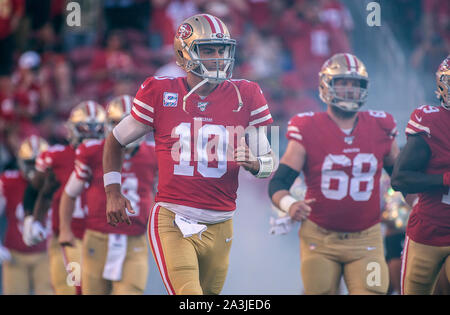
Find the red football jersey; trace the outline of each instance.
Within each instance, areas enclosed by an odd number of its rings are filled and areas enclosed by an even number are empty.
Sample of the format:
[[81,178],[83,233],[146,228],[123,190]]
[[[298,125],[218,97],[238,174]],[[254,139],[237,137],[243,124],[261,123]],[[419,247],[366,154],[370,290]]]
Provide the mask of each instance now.
[[[419,194],[419,201],[415,206],[410,216],[407,228],[407,234],[414,241],[428,245],[435,246],[450,246],[450,187],[444,187]],[[419,135],[426,141],[430,148],[431,154],[425,173],[432,174],[442,174],[450,171],[450,112],[441,107],[430,106],[424,105],[415,110],[411,116],[406,129],[406,136]]]
[[324,228],[336,231],[347,232],[361,231],[372,226],[380,221],[380,178],[382,171],[384,158],[388,155],[391,150],[392,143],[397,133],[395,120],[391,115],[382,111],[363,111],[358,113],[358,121],[353,131],[348,135],[342,131],[326,112],[317,113],[309,112],[299,114],[290,120],[287,132],[287,138],[302,144],[306,151],[306,160],[303,168],[307,190],[305,199],[315,198],[316,202],[311,205],[312,209],[309,219]]
[[[188,94],[186,78],[150,77],[142,85],[136,95],[131,115],[140,122],[153,127],[158,161],[159,176],[158,191],[156,197],[156,202],[167,202],[202,209],[225,211],[235,210],[235,203],[238,180],[239,167],[233,159],[233,153],[238,144],[239,132],[250,126],[256,127],[272,123],[272,118],[266,101],[261,90],[257,84],[246,80],[229,80],[222,83],[207,97],[201,97],[194,93],[187,98],[185,112],[183,108],[183,97]],[[240,94],[244,106],[238,107]]]
[[5,210],[6,217],[8,222],[5,237],[4,244],[7,248],[21,252],[28,253],[40,252],[46,250],[46,242],[44,241],[29,248],[22,240],[23,222],[25,215],[23,205],[22,203],[24,192],[28,184],[26,180],[19,171],[13,170],[15,171],[5,171],[0,177],[0,197],[6,201]]
[[[44,152],[40,154],[36,160],[36,169],[41,172],[45,172],[47,168],[51,168],[55,174],[56,180],[61,184],[53,196],[51,207],[52,207],[52,230],[55,235],[59,235],[59,207],[60,201],[64,187],[72,172],[75,159],[75,149],[69,145],[54,145]],[[85,221],[86,211],[85,207],[84,196],[82,196],[76,200],[76,206],[73,214],[73,218],[71,224],[72,230],[76,238],[81,239],[83,238],[85,227]]]
[[110,233],[132,235],[141,235],[145,233],[149,213],[152,205],[154,180],[157,173],[156,156],[153,145],[143,142],[140,146],[138,151],[129,159],[124,160],[122,171],[122,192],[125,197],[130,200],[133,208],[136,213],[132,214],[128,213],[132,223],[131,225],[121,224],[117,227],[113,227],[107,223],[106,214],[106,197],[104,189],[102,161],[103,151],[105,140],[90,140],[80,145],[76,152],[75,169],[77,177],[90,183],[89,187],[86,192],[86,198],[89,211],[86,221],[86,228],[98,231],[104,233]]

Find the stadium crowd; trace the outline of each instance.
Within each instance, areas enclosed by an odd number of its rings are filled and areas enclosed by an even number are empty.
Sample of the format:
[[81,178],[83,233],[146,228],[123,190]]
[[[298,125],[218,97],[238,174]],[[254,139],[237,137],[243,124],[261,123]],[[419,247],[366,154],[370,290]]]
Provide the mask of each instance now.
[[[185,18],[199,12],[210,13],[220,18],[228,25],[238,45],[234,77],[254,80],[260,84],[271,106],[272,114],[277,125],[298,112],[320,110],[321,106],[317,94],[317,73],[324,61],[337,52],[352,52],[352,37],[357,35],[349,8],[340,0],[287,0],[281,1],[259,0],[210,1],[202,0],[103,0],[80,0],[81,14],[81,25],[69,27],[66,22],[68,0],[46,0],[37,2],[28,0],[0,0],[0,171],[14,166],[14,154],[21,139],[31,134],[39,134],[53,143],[64,142],[64,122],[71,108],[82,100],[93,99],[103,104],[115,96],[123,94],[134,94],[139,83],[149,76],[162,74],[176,76],[184,74],[176,65],[171,47],[176,26]],[[394,6],[385,1],[382,6],[391,6],[385,16],[414,68],[433,72],[450,45],[450,12],[448,3],[434,0],[401,0],[403,5]]]

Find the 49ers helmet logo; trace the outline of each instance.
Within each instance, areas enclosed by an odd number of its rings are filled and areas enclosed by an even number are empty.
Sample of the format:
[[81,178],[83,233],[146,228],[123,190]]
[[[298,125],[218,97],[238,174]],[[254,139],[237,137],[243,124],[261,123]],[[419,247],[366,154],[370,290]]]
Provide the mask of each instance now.
[[187,23],[181,24],[177,31],[177,38],[184,40],[190,37],[193,33],[193,29],[191,25]]

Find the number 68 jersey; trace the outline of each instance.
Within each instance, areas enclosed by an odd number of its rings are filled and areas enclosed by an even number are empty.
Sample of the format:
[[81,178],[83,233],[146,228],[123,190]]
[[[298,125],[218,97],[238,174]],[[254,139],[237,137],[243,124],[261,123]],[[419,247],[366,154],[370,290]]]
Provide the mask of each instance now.
[[289,121],[286,137],[290,140],[296,141],[303,145],[306,151],[306,159],[303,169],[307,190],[305,199],[313,198],[317,201],[311,205],[312,209],[309,219],[318,225],[326,229],[343,232],[353,232],[365,230],[380,221],[380,179],[384,158],[388,155],[397,132],[395,120],[390,114],[380,111],[360,111],[356,125],[351,134],[346,134],[329,116],[326,112],[314,113],[310,112],[298,114]]
[[[183,105],[183,99],[189,92],[185,78],[150,77],[141,86],[135,97],[131,114],[136,120],[153,128],[158,159],[159,179],[156,201],[168,203],[200,209],[220,211],[231,211],[236,209],[235,201],[238,184],[239,167],[233,159],[233,154],[240,140],[239,133],[249,126],[257,127],[273,123],[266,100],[258,84],[245,80],[228,80],[218,85],[215,90],[206,97],[202,97],[194,93],[189,96]],[[244,106],[238,106],[241,99]]]

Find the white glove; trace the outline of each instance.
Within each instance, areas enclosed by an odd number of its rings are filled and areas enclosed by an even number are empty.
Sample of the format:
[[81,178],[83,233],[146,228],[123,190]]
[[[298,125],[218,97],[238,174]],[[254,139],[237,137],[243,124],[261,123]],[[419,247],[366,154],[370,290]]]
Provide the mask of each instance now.
[[291,219],[289,215],[287,215],[279,218],[275,218],[271,217],[270,220],[270,224],[271,226],[269,230],[269,234],[274,235],[283,235],[289,233],[294,223]]
[[1,264],[5,261],[11,261],[12,258],[10,253],[8,249],[2,245],[0,243],[0,264]]
[[30,216],[25,217],[24,221],[23,238],[24,243],[28,246],[32,246],[37,244],[41,242],[47,238],[47,232],[46,230],[39,221],[35,221],[32,215],[28,215]]

